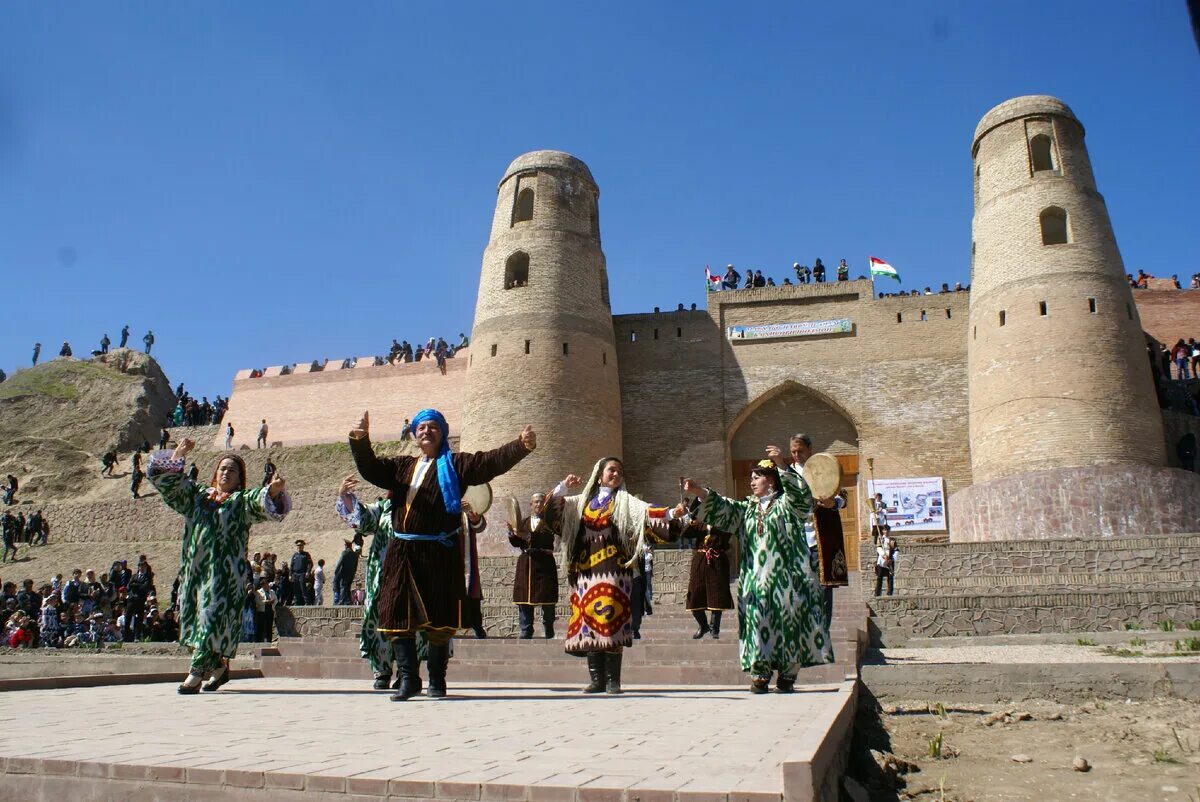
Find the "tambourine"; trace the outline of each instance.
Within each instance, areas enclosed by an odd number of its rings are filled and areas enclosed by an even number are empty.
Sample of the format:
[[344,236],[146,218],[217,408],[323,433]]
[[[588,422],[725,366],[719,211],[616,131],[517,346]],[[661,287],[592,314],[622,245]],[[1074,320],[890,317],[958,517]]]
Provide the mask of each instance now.
[[475,514],[482,515],[486,513],[490,508],[492,501],[492,491],[489,484],[485,484],[481,485],[469,486],[462,496],[462,501],[468,503]]
[[835,456],[824,452],[820,452],[810,456],[803,466],[802,471],[803,476],[815,498],[824,500],[834,497],[842,486],[842,472],[840,463]]

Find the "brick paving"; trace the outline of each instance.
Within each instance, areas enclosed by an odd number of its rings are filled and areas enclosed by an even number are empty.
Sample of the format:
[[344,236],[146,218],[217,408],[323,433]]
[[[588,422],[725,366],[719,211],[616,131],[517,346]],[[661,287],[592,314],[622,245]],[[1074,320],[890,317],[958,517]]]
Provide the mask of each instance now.
[[530,689],[470,682],[451,687],[452,697],[441,702],[420,698],[398,705],[359,681],[273,678],[234,681],[219,693],[181,698],[170,684],[46,690],[8,694],[0,713],[0,762],[10,777],[52,782],[59,775],[117,780],[221,786],[226,794],[236,789],[290,789],[306,793],[478,800],[543,800],[547,802],[773,802],[784,797],[783,766],[821,741],[846,700],[847,687],[814,686],[792,696],[752,696],[742,689],[657,686],[629,687],[622,697],[584,697],[572,686]]

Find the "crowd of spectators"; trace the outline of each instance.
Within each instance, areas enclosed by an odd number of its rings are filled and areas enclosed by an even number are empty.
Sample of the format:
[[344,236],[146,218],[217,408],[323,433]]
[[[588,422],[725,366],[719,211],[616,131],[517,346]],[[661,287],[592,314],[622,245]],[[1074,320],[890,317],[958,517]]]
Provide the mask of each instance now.
[[[98,345],[99,347],[91,351],[91,357],[108,354],[112,343],[107,333],[103,333]],[[145,353],[149,355],[156,340],[155,335],[149,329],[142,339],[144,345]],[[127,323],[121,330],[118,348],[126,348],[130,334],[130,328]],[[69,358],[73,356],[73,349],[68,341],[64,341],[57,356]],[[40,342],[35,342],[32,353],[31,365],[36,366],[41,355],[42,346]]]
[[167,607],[161,606],[152,568],[143,554],[134,570],[130,570],[125,560],[115,561],[108,571],[97,576],[94,570],[73,569],[70,581],[59,574],[36,589],[32,578],[23,579],[20,590],[13,581],[0,583],[0,635],[3,644],[13,647],[40,647],[54,648],[138,641],[170,642],[179,638],[174,601]]
[[[469,339],[465,333],[460,333],[457,344],[451,343],[440,337],[431,337],[426,343],[420,343],[415,347],[406,340],[400,342],[393,338],[387,357],[377,356],[370,358],[373,366],[379,366],[435,360],[443,375],[446,373],[445,361],[469,346]],[[341,369],[350,369],[358,366],[359,357],[349,357],[341,361]],[[327,363],[323,363],[319,360],[313,360],[309,367],[309,372],[320,372],[326,369]],[[248,378],[262,378],[266,369],[252,369]],[[281,375],[289,375],[295,369],[291,366],[284,366],[281,371]]]
[[[1142,269],[1138,269],[1136,276],[1128,273],[1126,277],[1131,288],[1140,289],[1147,289],[1149,286],[1149,281],[1157,278]],[[1193,273],[1190,279],[1189,289],[1200,289],[1200,273]],[[1175,289],[1183,289],[1182,285],[1177,274],[1172,274],[1170,279]]]
[[[762,271],[749,269],[744,276],[730,263],[720,278],[720,290],[731,290],[794,285],[790,277],[784,277],[778,285],[773,277],[763,276]],[[797,284],[824,283],[830,281],[841,282],[850,280],[849,269],[845,259],[841,260],[831,275],[819,257],[811,267],[797,263],[792,264]],[[935,291],[930,287],[925,287],[923,293],[915,289],[908,292],[900,291],[894,293],[880,292],[879,298],[942,294],[947,293],[969,291],[970,287],[957,282],[952,289],[948,283],[943,283],[940,290]],[[857,280],[863,280],[866,276],[858,275]],[[681,304],[678,311],[684,309]]]
[[219,424],[222,420],[228,405],[228,400],[219,395],[214,402],[210,402],[205,395],[199,402],[187,392],[184,384],[180,383],[176,389],[175,394],[177,403],[171,414],[168,426],[198,426]]

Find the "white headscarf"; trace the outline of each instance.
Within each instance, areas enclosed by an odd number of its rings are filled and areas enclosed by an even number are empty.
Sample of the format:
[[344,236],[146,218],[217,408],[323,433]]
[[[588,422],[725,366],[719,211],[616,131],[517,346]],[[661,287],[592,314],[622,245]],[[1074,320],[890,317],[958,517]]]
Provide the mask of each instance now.
[[[632,555],[625,567],[632,567],[646,548],[645,533],[650,505],[646,502],[631,495],[626,490],[622,470],[622,484],[613,491],[615,498],[611,522],[614,529],[621,538],[626,551]],[[561,531],[564,542],[567,559],[572,559],[581,524],[584,509],[597,490],[601,472],[606,463],[618,459],[614,457],[604,457],[597,461],[581,494],[565,497]]]

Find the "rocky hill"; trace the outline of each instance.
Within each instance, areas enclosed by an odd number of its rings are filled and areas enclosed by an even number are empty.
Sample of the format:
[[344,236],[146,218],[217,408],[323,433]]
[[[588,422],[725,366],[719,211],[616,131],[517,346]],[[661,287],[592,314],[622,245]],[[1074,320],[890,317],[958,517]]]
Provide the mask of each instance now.
[[106,355],[84,360],[60,358],[18,372],[0,386],[0,474],[14,473],[21,480],[21,496],[55,500],[87,495],[97,483],[101,455],[111,447],[126,455],[146,440],[156,444],[163,424],[176,402],[168,379],[153,358],[131,349],[117,349]]

